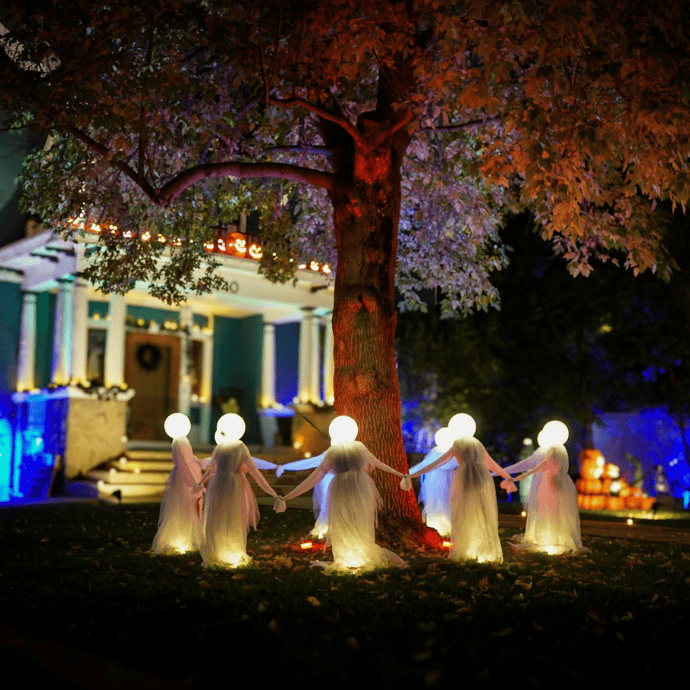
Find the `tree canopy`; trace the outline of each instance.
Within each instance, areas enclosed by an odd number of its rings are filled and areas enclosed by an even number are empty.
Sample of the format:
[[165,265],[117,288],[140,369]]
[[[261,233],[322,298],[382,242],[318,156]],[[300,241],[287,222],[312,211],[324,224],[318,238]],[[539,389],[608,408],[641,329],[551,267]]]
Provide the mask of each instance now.
[[123,245],[113,242],[95,278],[107,289],[127,289],[136,277],[151,277],[159,296],[177,301],[187,288],[208,289],[193,271],[206,256],[199,249],[214,227],[225,225],[241,211],[261,210],[263,239],[279,252],[266,252],[266,271],[283,278],[286,254],[338,263],[328,194],[352,181],[352,149],[372,137],[366,122],[388,118],[407,131],[403,160],[397,283],[409,307],[421,287],[440,287],[449,310],[487,304],[495,295],[488,273],[506,263],[496,231],[506,207],[527,203],[544,234],[566,254],[572,271],[590,271],[589,258],[616,252],[633,269],[667,270],[659,223],[651,212],[655,199],[685,205],[688,197],[688,12],[684,2],[442,2],[431,0],[400,2],[170,2],[157,9],[135,0],[108,5],[79,3],[66,7],[40,2],[7,3],[3,11],[2,108],[14,117],[10,126],[33,125],[51,134],[51,146],[29,162],[25,181],[29,208],[58,226],[79,217],[139,232],[146,230],[186,240],[171,253],[179,258],[177,272],[151,276],[151,256],[163,248],[133,241],[125,250],[132,260],[128,277],[114,270]]
[[[492,304],[497,297],[489,275],[507,262],[498,232],[505,212],[528,206],[542,234],[564,255],[572,272],[588,274],[593,257],[613,259],[636,271],[650,269],[665,276],[673,265],[663,243],[665,223],[654,207],[659,200],[684,209],[690,189],[689,9],[683,0],[649,3],[645,0],[400,0],[281,0],[171,0],[156,6],[136,0],[99,4],[23,0],[3,3],[0,60],[0,105],[13,127],[35,126],[50,135],[50,145],[29,160],[24,178],[28,208],[59,228],[75,221],[115,225],[130,238],[106,234],[87,276],[106,290],[126,291],[138,280],[150,280],[153,294],[171,302],[219,286],[203,243],[242,211],[260,210],[264,269],[272,278],[287,278],[299,258],[317,257],[335,266],[335,391],[337,408],[358,418],[364,442],[395,468],[404,466],[393,343],[396,283],[406,307],[420,307],[419,289],[438,288],[447,314]],[[139,241],[146,232],[167,238],[165,243]],[[155,258],[164,250],[171,258],[161,272]]]
[[[648,274],[635,277],[610,265],[597,264],[589,278],[568,276],[562,257],[554,256],[547,245],[531,231],[529,218],[523,215],[510,219],[500,235],[509,248],[510,265],[495,278],[502,309],[474,313],[460,320],[440,320],[438,307],[425,314],[404,314],[398,322],[398,356],[405,423],[413,429],[423,425],[435,430],[459,411],[470,412],[478,421],[480,437],[492,446],[494,452],[516,456],[524,436],[534,436],[548,419],[559,418],[571,425],[571,442],[587,446],[591,427],[601,413],[622,412],[663,405],[680,418],[688,415],[687,389],[690,382],[690,284],[687,273],[687,219],[676,216],[671,250],[681,266],[668,283]],[[415,439],[407,438],[410,450]]]

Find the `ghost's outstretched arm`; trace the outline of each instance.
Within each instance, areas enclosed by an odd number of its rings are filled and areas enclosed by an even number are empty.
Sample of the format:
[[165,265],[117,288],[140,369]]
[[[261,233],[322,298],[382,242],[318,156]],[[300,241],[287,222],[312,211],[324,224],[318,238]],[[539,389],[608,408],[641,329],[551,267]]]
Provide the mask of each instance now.
[[504,468],[504,471],[511,475],[529,470],[533,468],[544,459],[544,448],[539,448],[527,458],[514,464]]
[[276,472],[276,476],[279,478],[284,471],[298,471],[317,468],[325,456],[325,452],[321,454],[310,458],[307,458],[278,466]]
[[420,470],[425,469],[433,462],[441,456],[442,451],[437,448],[434,448],[418,463],[410,468],[409,472],[414,473]]
[[273,497],[279,497],[275,491],[268,483],[257,467],[253,458],[249,457],[245,462],[247,470],[254,479],[259,487],[267,494]]
[[515,481],[519,481],[542,470],[545,464],[552,458],[553,450],[549,450],[543,458],[538,464],[528,471],[516,477],[515,476]]
[[489,471],[504,478],[504,482],[501,482],[501,487],[510,493],[516,491],[517,488],[513,480],[506,470],[499,465],[485,451],[483,458],[484,464]]
[[443,454],[435,461],[419,470],[410,473],[409,476],[411,478],[415,478],[433,470],[445,464],[451,460],[455,456],[453,448],[451,448]]
[[252,456],[252,459],[258,469],[264,471],[276,469],[278,465],[269,461],[263,460]]
[[367,459],[373,468],[388,472],[402,478],[407,476],[407,475],[396,470],[377,459],[367,448],[366,453]]
[[286,501],[298,496],[312,488],[320,481],[327,472],[320,464],[307,478],[285,496],[282,498]]

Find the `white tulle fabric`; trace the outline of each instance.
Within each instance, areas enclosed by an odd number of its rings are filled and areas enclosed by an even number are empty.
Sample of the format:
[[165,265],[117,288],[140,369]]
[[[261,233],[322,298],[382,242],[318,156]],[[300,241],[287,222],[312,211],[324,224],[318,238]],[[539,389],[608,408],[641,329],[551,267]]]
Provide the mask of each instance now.
[[[481,442],[472,437],[464,437],[456,440],[451,448],[429,466],[429,470],[437,471],[441,467],[455,460],[459,466],[453,473],[450,492],[450,507],[451,535],[453,546],[449,555],[450,559],[459,561],[474,560],[481,562],[502,562],[503,555],[498,532],[498,510],[495,486],[490,472],[495,472],[507,479],[507,474],[499,465],[492,460]],[[410,473],[411,477],[417,476],[425,470]]]
[[203,490],[199,487],[202,477],[199,461],[194,455],[190,444],[187,438],[174,439],[172,444],[173,468],[167,480],[159,514],[158,530],[153,540],[152,549],[155,554],[171,554],[197,550],[201,543],[201,499]]
[[[521,549],[542,551],[552,554],[584,550],[581,539],[580,521],[577,500],[577,493],[573,482],[567,473],[569,464],[567,450],[562,444],[538,451],[536,466],[516,479],[522,480],[526,477],[534,476],[528,501],[526,528],[525,532],[516,548]],[[529,457],[525,462],[531,461]]]
[[261,488],[274,497],[276,493],[267,485],[266,481],[259,472],[245,444],[238,440],[218,445],[213,452],[203,513],[201,552],[204,565],[215,565],[238,566],[248,564],[253,559],[246,553],[247,537],[250,526],[256,529],[259,519],[258,503],[245,473],[250,472]]
[[331,473],[332,479],[327,493],[328,537],[333,555],[333,563],[314,562],[330,571],[344,572],[394,566],[405,567],[405,562],[395,554],[375,543],[375,530],[381,498],[374,482],[369,473],[374,469],[382,469],[400,476],[404,476],[376,459],[360,441],[335,444],[325,454],[321,463],[309,477],[284,498],[289,500],[315,486],[325,476]]
[[[312,500],[313,511],[316,519],[315,524],[310,533],[311,536],[321,539],[327,535],[328,529],[328,496],[329,488],[332,478],[332,474],[327,474],[313,487]],[[276,472],[276,476],[280,477],[284,471],[300,471],[317,468],[323,460],[325,453],[313,457],[296,461],[279,466]]]
[[[423,506],[422,514],[425,524],[434,529],[442,536],[447,537],[451,534],[450,494],[454,470],[458,467],[456,459],[452,459],[441,467],[421,475],[421,484],[418,499]],[[410,473],[414,473],[425,468],[433,462],[440,458],[444,451],[435,446],[425,457],[421,462],[410,468]]]

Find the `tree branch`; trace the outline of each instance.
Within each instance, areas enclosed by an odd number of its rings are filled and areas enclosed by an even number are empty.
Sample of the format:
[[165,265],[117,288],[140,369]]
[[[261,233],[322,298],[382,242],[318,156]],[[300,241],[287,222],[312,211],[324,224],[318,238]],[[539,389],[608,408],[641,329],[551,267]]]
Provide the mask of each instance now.
[[491,118],[479,119],[456,125],[452,125],[433,127],[423,127],[418,131],[429,132],[456,132],[494,122],[499,122],[504,119],[500,116],[496,116]]
[[355,126],[345,117],[336,115],[304,99],[300,98],[280,99],[273,97],[269,97],[267,103],[288,109],[295,107],[300,107],[324,119],[336,124],[346,131],[357,143],[361,143],[359,133]]
[[329,191],[333,190],[335,186],[335,176],[331,173],[289,164],[271,163],[220,162],[199,165],[189,168],[172,179],[151,196],[153,202],[162,206],[166,206],[188,188],[196,183],[209,178],[229,177],[242,178],[264,178],[281,179],[313,185]]
[[[156,192],[152,185],[141,175],[122,160],[115,160],[110,163],[122,172],[133,181],[136,185],[140,187],[149,198],[154,199]],[[93,139],[83,131],[72,125],[67,125],[66,130],[89,148],[104,157],[109,157],[111,153],[107,147]]]
[[333,147],[327,146],[313,145],[315,146],[296,144],[298,145],[266,147],[265,151],[277,151],[301,153],[324,155],[329,157],[333,155]]

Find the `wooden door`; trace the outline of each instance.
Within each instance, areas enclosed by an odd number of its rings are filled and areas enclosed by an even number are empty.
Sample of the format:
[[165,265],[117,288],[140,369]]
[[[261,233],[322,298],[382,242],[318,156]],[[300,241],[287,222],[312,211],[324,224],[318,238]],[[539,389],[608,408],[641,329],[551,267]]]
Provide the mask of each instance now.
[[180,359],[180,337],[172,335],[153,334],[145,332],[128,332],[126,338],[125,379],[129,387],[134,389],[135,394],[129,403],[128,436],[133,440],[167,440],[163,425],[167,415],[177,411],[178,399]]

